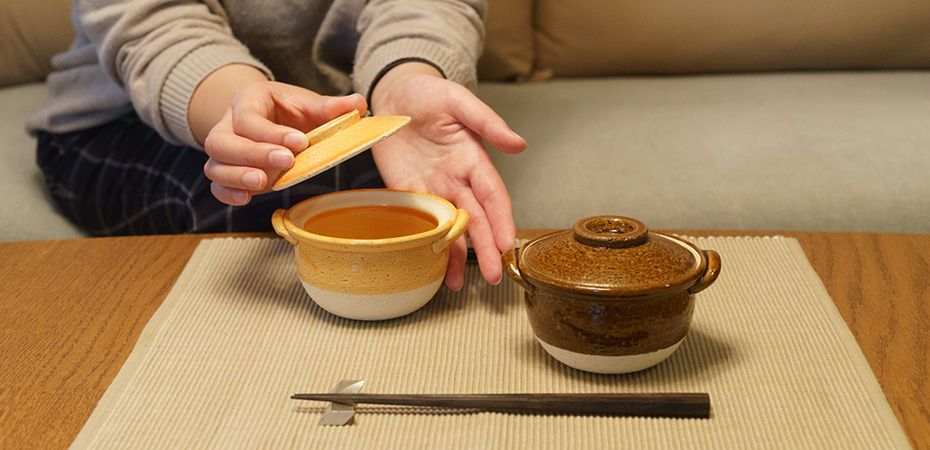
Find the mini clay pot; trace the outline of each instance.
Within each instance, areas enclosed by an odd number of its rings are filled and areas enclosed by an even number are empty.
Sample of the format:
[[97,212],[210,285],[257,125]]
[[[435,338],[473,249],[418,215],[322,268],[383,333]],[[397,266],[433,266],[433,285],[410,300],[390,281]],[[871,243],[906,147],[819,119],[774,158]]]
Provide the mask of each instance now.
[[714,250],[703,250],[680,238],[649,231],[645,224],[635,219],[616,216],[597,216],[580,220],[570,229],[543,236],[524,245],[519,252],[509,251],[502,256],[505,272],[525,289],[525,308],[536,338],[549,354],[571,367],[596,373],[626,373],[648,368],[668,358],[681,344],[689,329],[694,309],[694,294],[710,286],[716,279],[720,270],[720,257]]
[[[462,235],[468,223],[468,214],[444,199],[424,193],[384,189],[367,189],[342,191],[318,196],[301,202],[286,210],[277,210],[272,217],[272,223],[276,232],[294,245],[296,263],[300,280],[305,290],[318,305],[332,314],[351,319],[364,320],[381,320],[395,318],[414,312],[429,302],[440,287],[445,275],[449,257],[448,246]],[[368,205],[390,205],[416,209],[432,216],[438,225],[432,230],[404,236],[381,239],[353,239],[324,236],[306,231],[303,226],[311,217],[342,208]]]

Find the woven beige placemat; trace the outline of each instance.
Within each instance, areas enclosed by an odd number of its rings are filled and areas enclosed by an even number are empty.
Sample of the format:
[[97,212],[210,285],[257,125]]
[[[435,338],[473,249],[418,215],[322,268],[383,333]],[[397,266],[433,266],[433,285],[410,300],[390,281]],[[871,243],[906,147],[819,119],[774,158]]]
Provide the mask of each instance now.
[[[699,247],[718,250],[724,265],[719,281],[698,295],[693,328],[676,354],[654,368],[628,375],[593,375],[565,367],[547,355],[535,341],[522,309],[522,291],[508,280],[495,287],[482,282],[475,266],[468,267],[466,288],[457,293],[443,289],[425,308],[404,318],[381,322],[359,322],[336,318],[317,307],[303,291],[297,279],[291,245],[282,239],[214,239],[201,242],[170,294],[144,330],[131,355],[75,441],[73,448],[572,448],[907,448],[908,442],[860,350],[796,240],[777,238],[692,238]],[[365,379],[364,393],[630,392],[709,392],[712,403],[711,419],[688,419],[542,416],[361,406],[352,424],[340,427],[318,426],[323,404],[288,399],[297,392],[326,392],[341,379]]]

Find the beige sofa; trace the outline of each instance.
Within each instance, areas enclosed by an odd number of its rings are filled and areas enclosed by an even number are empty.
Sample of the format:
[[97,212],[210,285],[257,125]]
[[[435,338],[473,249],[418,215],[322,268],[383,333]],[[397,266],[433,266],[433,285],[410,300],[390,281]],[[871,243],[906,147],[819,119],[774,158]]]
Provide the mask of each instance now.
[[[633,2],[554,0],[490,0],[487,48],[478,68],[481,82],[476,92],[528,140],[528,151],[515,156],[491,152],[513,198],[515,218],[519,227],[564,228],[585,215],[618,214],[639,218],[654,228],[689,228],[855,231],[930,233],[930,4],[924,0],[829,0],[818,2],[795,0],[673,2],[666,0],[638,0]],[[0,86],[0,120],[1,196],[0,240],[71,238],[82,234],[54,211],[33,161],[33,142],[22,130],[23,119],[43,101],[47,58],[70,40],[66,1],[57,0],[41,3],[13,0],[0,5]]]

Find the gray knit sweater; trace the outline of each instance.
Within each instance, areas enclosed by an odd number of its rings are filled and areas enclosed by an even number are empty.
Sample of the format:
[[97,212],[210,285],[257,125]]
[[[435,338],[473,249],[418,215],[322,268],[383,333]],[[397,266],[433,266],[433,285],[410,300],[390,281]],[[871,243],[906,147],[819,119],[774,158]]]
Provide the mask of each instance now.
[[378,74],[392,63],[409,58],[424,60],[438,67],[447,78],[470,87],[475,83],[475,66],[483,40],[484,0],[217,0],[188,1],[148,0],[73,0],[72,19],[78,36],[68,51],[53,58],[55,70],[48,78],[49,102],[26,123],[30,131],[70,132],[103,124],[133,109],[168,141],[199,147],[188,126],[187,109],[193,91],[208,74],[225,64],[244,63],[260,68],[272,79],[301,86],[323,94],[336,95],[356,91],[366,96]]

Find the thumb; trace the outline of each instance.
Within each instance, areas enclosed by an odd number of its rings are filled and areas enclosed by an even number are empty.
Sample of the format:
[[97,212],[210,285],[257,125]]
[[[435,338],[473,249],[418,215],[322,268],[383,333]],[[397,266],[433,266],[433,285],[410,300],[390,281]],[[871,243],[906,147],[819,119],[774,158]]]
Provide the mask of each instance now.
[[330,121],[353,110],[357,110],[360,116],[364,116],[367,109],[367,103],[363,96],[357,93],[352,95],[333,97],[327,97],[326,101],[322,103],[319,113],[323,123]]
[[358,121],[365,113],[366,102],[363,97],[357,94],[343,97],[327,97],[326,101],[318,105],[315,115],[321,119],[316,121],[322,124],[304,134],[308,141],[301,150],[319,141],[327,138]]
[[513,154],[522,152],[526,148],[527,142],[511,129],[504,120],[491,108],[466,89],[462,88],[463,98],[451,102],[453,116],[464,125],[488,141],[494,147],[504,152]]
[[275,94],[275,102],[279,105],[275,114],[279,124],[275,131],[277,138],[269,141],[284,146],[294,152],[299,152],[307,148],[309,143],[306,133],[352,110],[358,111],[360,115],[364,115],[367,105],[363,97],[357,94],[336,97],[319,95],[311,91],[294,86],[284,85]]
[[510,127],[498,116],[500,122],[492,127],[484,136],[492,146],[506,153],[514,154],[519,153],[525,150],[527,146],[526,140],[510,129]]

